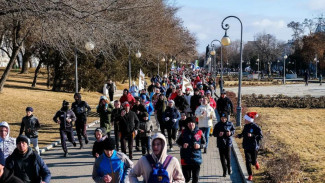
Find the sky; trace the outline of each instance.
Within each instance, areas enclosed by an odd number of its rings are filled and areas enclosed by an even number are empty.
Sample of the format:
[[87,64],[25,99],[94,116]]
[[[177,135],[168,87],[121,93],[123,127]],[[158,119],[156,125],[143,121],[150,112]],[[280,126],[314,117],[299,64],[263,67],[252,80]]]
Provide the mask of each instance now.
[[[201,53],[205,52],[206,46],[211,43],[212,40],[216,39],[221,40],[225,32],[222,28],[221,25],[222,20],[228,16],[233,15],[238,17],[242,21],[243,27],[243,41],[245,42],[254,40],[254,36],[260,33],[264,33],[274,35],[279,40],[286,41],[290,40],[293,33],[291,29],[286,26],[292,21],[299,22],[303,22],[305,18],[317,20],[313,18],[319,17],[322,13],[325,17],[325,0],[170,0],[169,3],[180,8],[177,14],[177,16],[183,20],[183,24],[197,39],[197,51]],[[224,22],[230,25],[228,32],[228,36],[233,40],[240,40],[240,22],[234,18],[229,18]]]

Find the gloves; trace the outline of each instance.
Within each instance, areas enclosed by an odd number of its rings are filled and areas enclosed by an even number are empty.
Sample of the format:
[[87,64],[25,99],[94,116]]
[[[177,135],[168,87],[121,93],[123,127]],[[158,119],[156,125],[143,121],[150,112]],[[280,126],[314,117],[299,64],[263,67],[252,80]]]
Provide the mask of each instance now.
[[172,120],[175,124],[177,120],[175,119]]
[[167,117],[166,116],[165,121],[167,121],[171,118]]

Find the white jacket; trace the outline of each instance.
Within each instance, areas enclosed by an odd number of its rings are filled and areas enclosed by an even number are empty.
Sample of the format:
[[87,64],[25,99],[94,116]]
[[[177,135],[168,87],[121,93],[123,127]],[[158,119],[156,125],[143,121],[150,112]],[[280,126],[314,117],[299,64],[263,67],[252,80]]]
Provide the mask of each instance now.
[[6,160],[9,155],[12,154],[12,153],[16,147],[16,140],[15,138],[9,137],[10,132],[10,128],[7,122],[4,121],[0,123],[0,127],[6,127],[8,129],[8,133],[6,137],[3,140],[0,136],[0,149],[4,155],[4,159]]
[[199,128],[206,127],[212,127],[213,125],[213,119],[215,119],[216,118],[214,109],[208,104],[209,105],[201,105],[196,109],[195,114],[195,115],[198,119],[198,126]]

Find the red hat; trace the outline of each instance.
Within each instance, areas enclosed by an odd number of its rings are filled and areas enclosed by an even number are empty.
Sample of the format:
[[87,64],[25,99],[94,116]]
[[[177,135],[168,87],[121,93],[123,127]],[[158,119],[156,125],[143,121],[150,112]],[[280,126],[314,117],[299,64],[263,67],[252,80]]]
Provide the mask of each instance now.
[[186,91],[190,91],[191,89],[190,88],[186,88]]
[[130,105],[131,104],[127,103],[123,106],[126,107],[130,107]]
[[257,112],[248,112],[244,117],[244,119],[248,120],[246,121],[254,122],[254,120],[257,116],[258,118],[258,116]]

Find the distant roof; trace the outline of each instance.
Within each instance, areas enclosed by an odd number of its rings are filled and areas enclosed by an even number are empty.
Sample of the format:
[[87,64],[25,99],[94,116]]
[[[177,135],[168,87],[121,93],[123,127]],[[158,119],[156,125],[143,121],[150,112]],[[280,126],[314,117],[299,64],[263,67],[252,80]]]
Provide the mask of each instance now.
[[319,33],[320,32],[325,33],[325,25],[323,24],[318,24],[317,29],[316,27],[315,33]]

